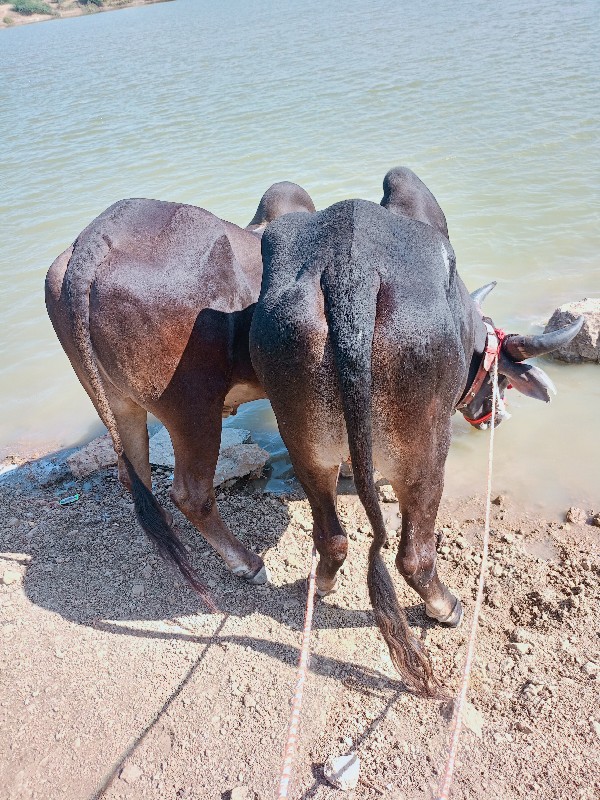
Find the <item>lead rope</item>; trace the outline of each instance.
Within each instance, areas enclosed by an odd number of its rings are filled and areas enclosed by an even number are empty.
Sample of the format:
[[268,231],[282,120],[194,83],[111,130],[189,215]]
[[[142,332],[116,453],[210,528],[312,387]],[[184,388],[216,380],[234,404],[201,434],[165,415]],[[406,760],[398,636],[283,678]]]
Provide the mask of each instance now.
[[288,796],[288,792],[297,745],[304,686],[307,676],[308,661],[314,602],[317,556],[317,550],[313,545],[311,567],[308,584],[308,593],[301,648],[297,672],[297,678],[295,692],[292,699],[290,716],[279,785],[278,800],[285,800]]
[[483,596],[488,557],[491,507],[491,494],[496,407],[498,399],[498,388],[497,355],[493,363],[493,396],[488,461],[488,471],[486,504],[482,559],[478,583],[476,599],[459,694],[455,705],[451,728],[451,741],[448,757],[436,800],[448,800],[455,765],[463,719],[463,714],[466,701],[470,676],[474,654],[478,623],[483,600]]

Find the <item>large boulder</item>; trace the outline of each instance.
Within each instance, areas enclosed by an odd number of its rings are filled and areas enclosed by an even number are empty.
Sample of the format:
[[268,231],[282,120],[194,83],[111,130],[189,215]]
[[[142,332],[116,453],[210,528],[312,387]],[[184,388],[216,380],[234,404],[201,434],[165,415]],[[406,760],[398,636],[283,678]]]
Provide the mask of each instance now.
[[574,339],[568,344],[551,353],[553,358],[573,363],[582,362],[589,362],[600,363],[600,298],[584,298],[586,299],[565,304],[555,310],[546,327],[545,332],[553,331],[566,325],[583,315],[585,319],[584,325]]
[[117,457],[115,453],[110,435],[107,434],[94,440],[93,440],[84,447],[74,453],[67,458],[67,464],[72,473],[75,477],[80,479],[86,477],[96,471],[113,465],[117,463]]
[[[213,483],[214,487],[233,482],[241,477],[259,475],[269,458],[269,454],[257,445],[251,441],[250,431],[230,428],[224,428],[222,432],[220,450]],[[162,427],[150,438],[150,461],[152,465],[174,467],[174,456],[170,438],[166,428]]]

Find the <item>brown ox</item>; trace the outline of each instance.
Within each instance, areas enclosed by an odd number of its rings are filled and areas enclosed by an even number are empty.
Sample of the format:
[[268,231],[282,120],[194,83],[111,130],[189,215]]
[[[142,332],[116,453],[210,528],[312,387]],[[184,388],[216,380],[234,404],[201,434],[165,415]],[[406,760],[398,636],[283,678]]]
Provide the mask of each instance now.
[[213,480],[219,449],[222,416],[235,412],[240,404],[266,396],[250,362],[248,341],[249,329],[262,278],[260,234],[271,220],[291,211],[314,211],[312,200],[302,188],[288,181],[272,185],[261,200],[254,218],[245,230],[202,209],[188,205],[144,199],[120,200],[95,219],[53,263],[46,276],[46,305],[53,327],[78,377],[110,433],[118,456],[119,479],[132,493],[138,521],[163,555],[175,563],[194,587],[206,598],[205,590],[189,564],[185,549],[171,528],[172,519],[152,495],[146,413],[151,412],[167,427],[174,447],[175,469],[171,496],[176,505],[222,557],[230,571],[254,583],[265,583],[267,575],[262,559],[239,542],[221,518],[215,500]]

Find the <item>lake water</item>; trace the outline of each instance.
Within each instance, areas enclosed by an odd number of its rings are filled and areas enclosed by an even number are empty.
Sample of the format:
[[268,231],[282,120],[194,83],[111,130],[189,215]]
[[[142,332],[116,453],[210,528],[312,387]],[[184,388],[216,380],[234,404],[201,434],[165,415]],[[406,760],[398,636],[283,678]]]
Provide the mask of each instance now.
[[[284,178],[303,184],[320,208],[349,196],[380,200],[382,178],[391,165],[408,164],[429,185],[445,211],[461,275],[471,289],[496,278],[500,282],[485,307],[499,325],[511,331],[536,332],[559,303],[600,294],[599,158],[600,154],[600,27],[597,1],[508,0],[500,5],[479,0],[401,4],[382,0],[257,3],[178,0],[166,4],[0,30],[0,212],[2,221],[0,250],[2,350],[0,356],[2,453],[44,450],[89,439],[101,429],[95,414],[61,350],[45,314],[42,280],[50,263],[96,215],[119,198],[142,196],[197,204],[245,226],[266,186]],[[495,487],[534,510],[553,514],[572,501],[600,511],[600,367],[543,363],[560,391],[549,407],[510,392],[512,419],[498,428]],[[484,489],[487,437],[457,418],[447,473],[448,492],[469,493]],[[242,409],[235,423],[259,429],[275,449],[280,448],[268,407]]]

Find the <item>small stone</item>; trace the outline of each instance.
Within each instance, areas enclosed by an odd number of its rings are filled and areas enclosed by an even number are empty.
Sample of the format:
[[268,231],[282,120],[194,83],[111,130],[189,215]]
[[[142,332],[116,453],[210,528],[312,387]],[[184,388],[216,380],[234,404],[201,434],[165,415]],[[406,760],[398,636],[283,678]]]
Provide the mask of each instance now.
[[131,590],[131,595],[135,598],[144,596],[144,583],[135,583]]
[[514,543],[515,539],[515,535],[509,532],[508,532],[504,534],[503,533],[502,540],[505,542],[510,544]]
[[579,508],[575,507],[570,507],[566,513],[566,521],[570,523],[581,525],[586,523],[588,518],[587,512]]
[[492,500],[492,504],[499,506],[503,505],[505,502],[505,496],[501,494]]
[[467,539],[461,535],[458,535],[455,540],[458,547],[462,549],[465,549],[470,546],[470,545]]
[[504,573],[503,568],[498,564],[494,564],[494,565],[491,570],[491,574],[495,577],[501,577]]
[[527,629],[523,628],[516,628],[511,632],[510,638],[512,642],[526,642],[530,641],[531,635]]
[[596,721],[592,719],[591,721],[590,719],[590,725],[597,738],[600,739],[600,722]]
[[513,670],[514,664],[513,660],[509,658],[505,658],[499,663],[498,667],[501,674],[505,674]]
[[256,699],[249,693],[247,693],[243,698],[242,703],[243,701],[244,706],[248,707],[249,708],[253,708],[257,706]]
[[120,779],[128,784],[132,784],[136,782],[143,774],[141,769],[134,763],[128,763],[121,771],[119,774]]
[[479,738],[482,738],[482,731],[484,723],[484,718],[482,713],[471,704],[468,700],[463,711],[463,724]]
[[596,513],[598,514],[594,514],[591,521],[594,526],[600,527],[600,513]]
[[510,650],[516,652],[521,655],[525,655],[531,652],[532,648],[531,644],[527,642],[511,642],[508,646]]
[[398,499],[394,492],[393,487],[389,484],[385,484],[377,487],[379,498],[382,502],[387,503],[391,503],[398,502]]
[[9,527],[15,527],[18,523],[19,521],[17,517],[12,517],[8,519],[7,523]]
[[527,734],[531,734],[533,733],[533,729],[531,726],[524,722],[520,721],[518,721],[515,726],[517,730],[523,733]]
[[595,663],[590,661],[586,663],[580,668],[588,677],[592,678],[597,676],[599,671],[599,666]]
[[7,586],[15,583],[19,581],[21,577],[21,573],[16,570],[10,569],[6,569],[2,576],[2,583]]
[[250,800],[250,792],[247,786],[237,786],[231,790],[230,795],[230,800]]
[[358,784],[360,769],[360,758],[355,754],[336,756],[330,756],[327,760],[324,766],[324,776],[330,784],[339,789],[346,791],[354,789]]
[[150,578],[152,575],[152,566],[150,565],[146,565],[142,571],[142,574],[144,578]]

